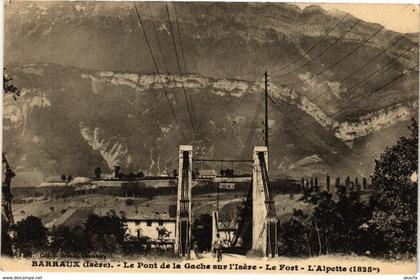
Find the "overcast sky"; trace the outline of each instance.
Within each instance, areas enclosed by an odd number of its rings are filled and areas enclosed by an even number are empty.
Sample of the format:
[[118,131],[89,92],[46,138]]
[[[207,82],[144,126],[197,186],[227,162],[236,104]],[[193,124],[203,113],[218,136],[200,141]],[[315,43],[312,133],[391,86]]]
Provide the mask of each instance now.
[[[413,32],[419,32],[419,6],[414,4],[333,4],[327,3],[329,4],[316,4],[326,10],[337,9],[342,11],[351,13],[353,15],[366,21],[379,23],[388,29],[404,33]],[[301,3],[297,3],[300,9],[313,4]]]

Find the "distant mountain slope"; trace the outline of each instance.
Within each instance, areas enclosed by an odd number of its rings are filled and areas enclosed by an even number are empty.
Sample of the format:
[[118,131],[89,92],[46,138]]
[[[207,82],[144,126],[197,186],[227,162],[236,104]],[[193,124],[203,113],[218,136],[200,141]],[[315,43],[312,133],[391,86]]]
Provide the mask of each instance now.
[[[385,29],[363,44],[381,26],[363,21],[357,24],[357,19],[339,12],[327,12],[313,5],[302,10],[293,5],[277,3],[176,3],[177,16],[181,30],[188,74],[184,81],[179,77],[165,7],[162,3],[150,3],[152,18],[145,3],[138,3],[160,70],[165,72],[151,23],[153,17],[171,75],[162,76],[180,124],[187,139],[182,140],[161,87],[131,2],[13,2],[5,8],[5,65],[23,94],[18,101],[4,99],[4,149],[22,173],[36,172],[36,177],[61,174],[90,175],[97,165],[107,169],[119,164],[126,170],[142,169],[153,174],[176,167],[177,145],[188,142],[196,146],[206,146],[208,157],[243,158],[250,157],[253,145],[262,144],[263,96],[263,71],[268,70],[270,74],[270,94],[277,105],[270,104],[270,171],[273,176],[300,176],[321,173],[368,175],[372,170],[374,158],[388,145],[407,132],[404,128],[410,118],[418,114],[418,70],[412,71],[376,92],[371,93],[417,63],[418,53],[415,38],[412,34],[405,36]],[[182,94],[183,84],[194,103],[192,113],[197,129],[198,139],[194,139]],[[343,21],[314,50],[292,65],[288,66],[332,29],[341,19]],[[357,48],[350,57],[321,74],[317,74]],[[388,64],[389,68],[365,81],[366,77]],[[346,77],[375,56],[374,60],[352,76]],[[335,44],[314,61],[309,62],[331,44]],[[169,4],[171,19],[175,19],[173,5]],[[353,30],[338,40],[353,25]],[[300,81],[296,86],[283,86]],[[380,52],[394,43],[384,54]]]
[[[126,170],[142,169],[155,174],[175,167],[178,145],[190,142],[195,146],[202,145],[213,151],[213,157],[240,158],[250,158],[253,146],[262,144],[261,122],[263,118],[262,101],[262,80],[253,83],[239,80],[227,80],[211,79],[197,75],[189,76],[184,84],[194,101],[198,139],[194,139],[182,97],[180,76],[165,77],[168,90],[176,92],[170,98],[187,139],[183,140],[171,116],[170,109],[164,96],[161,92],[161,85],[157,75],[125,73],[101,72],[47,64],[34,64],[28,66],[9,69],[23,95],[16,101],[5,99],[4,130],[5,139],[4,148],[24,170],[39,169],[44,175],[68,174],[91,175],[94,167],[98,165],[112,169],[114,165],[120,165]],[[280,107],[270,106],[271,160],[273,174],[293,174],[301,172],[294,163],[307,156],[317,154],[322,159],[312,171],[332,169],[336,172],[351,172],[347,156],[354,152],[349,145],[355,141],[363,141],[364,137],[400,122],[408,120],[416,111],[418,104],[414,101],[364,116],[357,122],[338,122],[325,116],[324,112],[305,97],[272,88],[272,93]],[[289,112],[287,120],[280,112]],[[292,119],[298,130],[289,124]],[[373,161],[371,155],[364,162]],[[333,161],[335,166],[329,166]]]

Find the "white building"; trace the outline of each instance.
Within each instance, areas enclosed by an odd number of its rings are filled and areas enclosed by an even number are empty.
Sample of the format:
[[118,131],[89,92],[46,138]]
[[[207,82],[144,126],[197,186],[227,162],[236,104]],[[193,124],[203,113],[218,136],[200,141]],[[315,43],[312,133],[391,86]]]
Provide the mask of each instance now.
[[41,187],[64,187],[68,186],[68,183],[66,182],[60,181],[56,181],[58,182],[43,182],[38,186]]
[[234,190],[235,190],[236,184],[233,182],[220,182],[219,185],[219,189]]
[[127,231],[128,235],[132,238],[149,238],[153,241],[166,241],[170,242],[175,240],[175,233],[176,219],[175,217],[171,217],[166,213],[162,214],[142,215],[126,217],[127,227]]
[[217,173],[215,170],[205,170],[201,169],[203,170],[199,170],[199,179],[212,179],[216,178],[218,174]]

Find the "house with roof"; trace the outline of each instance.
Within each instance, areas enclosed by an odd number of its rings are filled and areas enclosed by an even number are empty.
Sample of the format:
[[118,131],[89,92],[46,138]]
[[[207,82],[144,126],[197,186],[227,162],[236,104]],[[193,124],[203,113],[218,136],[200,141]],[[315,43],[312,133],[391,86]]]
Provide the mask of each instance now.
[[174,243],[175,237],[176,215],[176,207],[170,206],[168,211],[162,212],[153,212],[147,209],[142,209],[140,213],[136,214],[126,215],[127,232],[128,236],[132,238],[148,238],[153,243]]

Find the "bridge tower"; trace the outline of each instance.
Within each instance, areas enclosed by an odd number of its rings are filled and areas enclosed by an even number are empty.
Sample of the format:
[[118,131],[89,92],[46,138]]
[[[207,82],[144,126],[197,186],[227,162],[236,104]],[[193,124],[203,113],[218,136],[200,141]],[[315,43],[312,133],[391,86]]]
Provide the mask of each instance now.
[[192,223],[191,202],[192,173],[192,146],[188,145],[181,145],[179,149],[179,159],[177,197],[177,205],[176,226],[174,250],[176,254],[182,257],[190,257],[191,241],[191,227]]
[[266,257],[278,257],[277,229],[278,219],[269,185],[268,168],[268,150],[266,146],[258,146],[254,147],[253,158],[254,162],[253,171],[253,180],[252,184],[253,188],[252,199],[252,251],[256,254],[262,255]]
[[212,243],[211,243],[213,246],[215,239],[216,241],[216,236],[219,232],[218,225],[219,216],[218,215],[218,211],[213,211],[212,214]]

